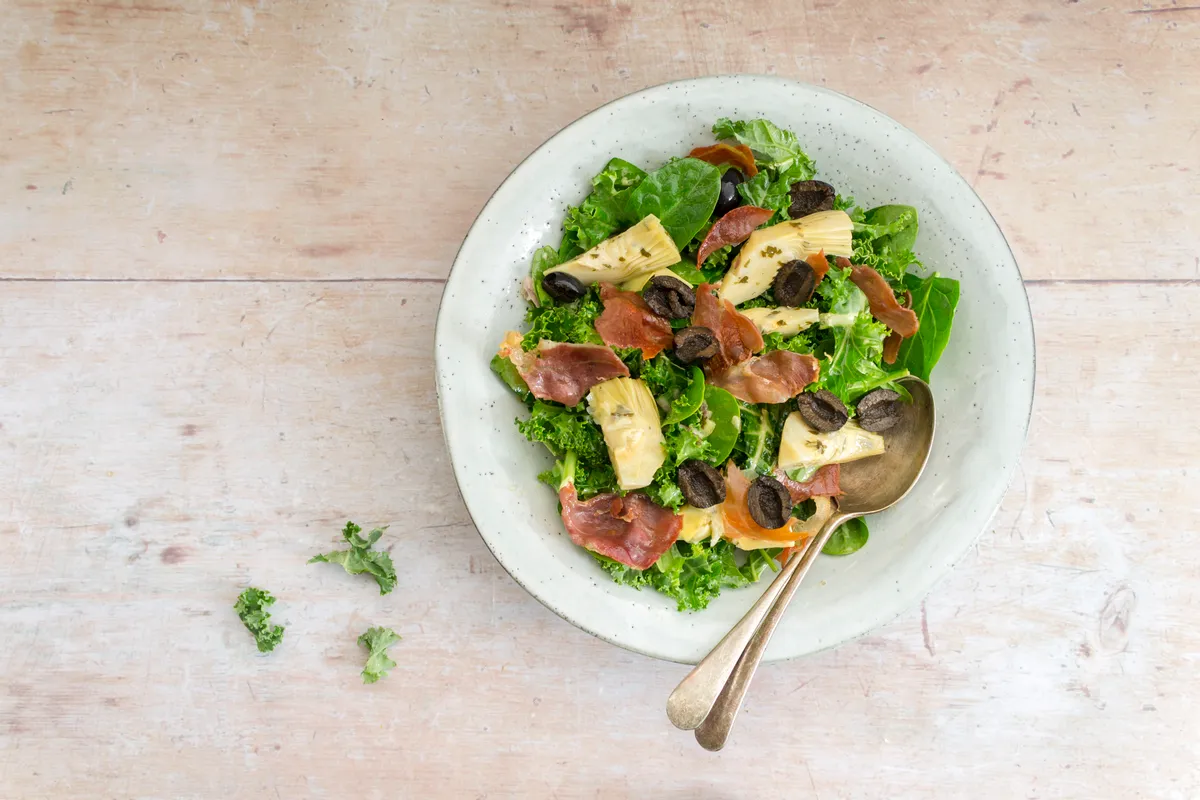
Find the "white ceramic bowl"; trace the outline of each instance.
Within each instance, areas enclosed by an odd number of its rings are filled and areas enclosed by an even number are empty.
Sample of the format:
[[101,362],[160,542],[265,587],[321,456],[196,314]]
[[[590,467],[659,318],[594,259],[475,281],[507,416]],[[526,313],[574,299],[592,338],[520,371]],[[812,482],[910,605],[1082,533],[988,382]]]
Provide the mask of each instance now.
[[436,367],[441,418],[457,480],[471,516],[490,550],[518,583],[561,617],[606,641],[658,658],[694,664],[744,613],[767,583],[724,593],[703,612],[681,614],[667,597],[614,584],[588,554],[571,543],[557,514],[555,494],[535,478],[552,460],[542,445],[527,443],[512,423],[526,409],[488,369],[504,331],[521,328],[524,308],[518,289],[536,247],[559,243],[564,209],[587,195],[590,177],[617,155],[649,170],[712,139],[711,126],[719,117],[767,118],[795,133],[818,167],[818,176],[866,207],[893,202],[913,205],[919,210],[920,230],[916,251],[927,266],[963,283],[951,341],[932,377],[938,412],[938,432],[927,470],[909,497],[895,509],[870,519],[870,543],[853,556],[820,557],[770,644],[767,660],[791,658],[842,643],[888,621],[919,601],[985,529],[1004,495],[1018,461],[1031,409],[1034,374],[1033,328],[1021,276],[1000,229],[966,181],[918,136],[869,106],[828,90],[771,77],[726,76],[676,82],[640,91],[591,112],[552,137],[513,171],[482,210],[460,249],[444,291],[436,328]]

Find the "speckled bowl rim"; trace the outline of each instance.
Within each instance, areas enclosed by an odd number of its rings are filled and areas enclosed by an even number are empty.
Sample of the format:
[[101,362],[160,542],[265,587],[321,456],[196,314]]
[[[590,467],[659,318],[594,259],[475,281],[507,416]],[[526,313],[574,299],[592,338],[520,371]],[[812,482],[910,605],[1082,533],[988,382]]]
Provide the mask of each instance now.
[[[446,377],[439,356],[443,334],[443,312],[459,267],[462,254],[479,222],[488,212],[501,189],[540,151],[598,114],[617,105],[642,99],[659,92],[687,87],[700,88],[730,80],[740,80],[777,84],[781,88],[799,88],[865,109],[894,125],[944,167],[979,204],[1002,241],[1021,289],[1023,319],[1028,338],[1030,361],[1028,368],[1028,390],[1025,394],[1026,411],[1020,433],[1020,450],[1024,449],[1031,421],[1036,384],[1036,336],[1028,294],[1016,259],[999,223],[971,184],[934,148],[909,128],[873,106],[832,89],[774,76],[742,73],[717,75],[663,82],[621,96],[596,107],[562,128],[525,156],[493,191],[476,216],[458,249],[440,298],[434,340],[435,382],[440,422],[456,481],[471,520],[485,545],[514,581],[545,607],[566,621],[601,640],[647,657],[684,664],[695,664],[698,658],[680,658],[646,647],[638,647],[585,623],[553,603],[519,577],[484,533],[463,486],[463,462],[455,454],[447,422],[444,403]],[[890,623],[914,607],[945,579],[990,526],[1013,483],[1020,463],[1019,456],[1006,466],[1002,489],[984,521],[973,535],[964,539],[957,551],[944,559],[938,574],[905,602],[899,604],[840,640],[799,652],[776,656],[769,650],[764,663],[774,663],[791,660],[826,651],[861,638]]]

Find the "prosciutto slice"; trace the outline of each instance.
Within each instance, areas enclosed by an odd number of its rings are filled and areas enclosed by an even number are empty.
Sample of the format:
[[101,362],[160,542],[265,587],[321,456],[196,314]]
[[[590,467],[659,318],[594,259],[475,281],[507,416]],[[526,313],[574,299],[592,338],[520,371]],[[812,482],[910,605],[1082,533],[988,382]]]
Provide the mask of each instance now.
[[744,242],[758,226],[769,220],[774,214],[774,210],[751,206],[741,206],[730,211],[723,216],[710,228],[697,252],[696,265],[699,269],[707,256],[725,246]]
[[673,332],[668,320],[654,313],[642,297],[637,292],[623,291],[608,283],[601,283],[600,298],[604,306],[604,312],[596,319],[595,328],[607,345],[618,347],[637,347],[641,349],[643,358],[648,360],[673,344]]
[[919,323],[916,314],[911,310],[900,305],[891,287],[883,277],[873,268],[865,266],[852,266],[850,280],[866,295],[873,316],[903,338],[911,337],[918,331]]
[[830,266],[823,249],[815,254],[810,254],[805,260],[808,265],[813,269],[815,275],[816,283],[819,283],[829,271]]
[[758,172],[752,150],[743,144],[733,145],[726,143],[718,144],[694,148],[689,154],[688,158],[695,158],[717,166],[729,164],[741,170],[747,178],[753,178]]
[[724,371],[709,376],[709,384],[728,391],[735,397],[745,402],[778,404],[784,402],[800,393],[819,376],[819,363],[814,356],[782,350],[778,350],[761,357],[753,357],[746,361],[730,367]]
[[629,376],[629,370],[609,347],[600,345],[559,343],[546,340],[540,341],[535,351],[525,352],[521,346],[521,334],[509,331],[498,353],[511,361],[536,398],[562,403],[567,406],[576,406],[592,387],[611,378]]
[[762,336],[754,322],[737,311],[731,302],[717,297],[712,284],[701,284],[696,290],[696,305],[691,321],[693,326],[702,326],[714,331],[720,347],[720,351],[705,363],[705,372],[710,375],[721,374],[734,365],[746,360],[765,345]]
[[574,485],[568,484],[559,490],[563,521],[572,541],[577,545],[636,569],[643,570],[653,565],[675,542],[682,528],[682,517],[656,504],[644,494],[632,493],[624,496],[608,493],[598,495],[586,501],[579,500]]
[[787,488],[793,504],[798,504],[816,496],[835,496],[841,494],[840,485],[840,464],[831,464],[820,467],[809,480],[803,482],[792,480],[781,470],[777,470],[774,477]]

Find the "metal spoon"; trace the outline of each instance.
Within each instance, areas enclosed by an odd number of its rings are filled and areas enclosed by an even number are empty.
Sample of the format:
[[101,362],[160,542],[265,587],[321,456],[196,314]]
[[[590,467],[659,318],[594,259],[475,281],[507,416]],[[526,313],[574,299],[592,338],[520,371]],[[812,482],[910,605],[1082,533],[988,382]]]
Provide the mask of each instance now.
[[912,397],[912,403],[902,405],[902,420],[885,433],[885,454],[843,465],[841,472],[842,497],[834,514],[801,555],[792,558],[745,616],[674,690],[667,702],[667,715],[678,728],[697,729],[696,739],[707,749],[719,750],[723,745],[769,639],[791,599],[814,560],[838,526],[850,520],[888,508],[903,498],[920,477],[928,458],[933,439],[935,422],[934,401],[928,384],[912,376],[901,381]]

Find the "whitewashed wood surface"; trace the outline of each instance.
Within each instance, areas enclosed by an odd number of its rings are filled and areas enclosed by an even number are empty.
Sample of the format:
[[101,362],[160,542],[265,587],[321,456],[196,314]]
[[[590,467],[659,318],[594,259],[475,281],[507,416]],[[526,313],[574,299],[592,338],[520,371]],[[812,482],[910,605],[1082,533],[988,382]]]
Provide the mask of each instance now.
[[[1200,338],[1200,12],[1195,5],[1042,1],[683,3],[426,2],[240,3],[15,0],[0,19],[0,798],[565,798],[1200,797],[1200,637],[1194,617],[1200,577],[1196,339]],[[498,568],[466,516],[442,446],[431,371],[432,329],[443,278],[472,217],[509,170],[551,133],[608,99],[672,78],[733,71],[768,72],[826,85],[865,100],[919,132],[973,181],[1011,240],[1028,281],[1038,338],[1037,399],[1023,466],[991,529],[927,601],[884,629],[832,652],[762,670],[728,749],[710,755],[665,720],[663,701],[686,669],[626,653],[588,637],[546,611]],[[333,543],[344,519],[386,524],[401,583],[392,595],[306,558]],[[230,606],[247,582],[274,590],[287,637],[272,656],[256,653]],[[358,633],[385,624],[403,634],[389,679],[363,687]]]

